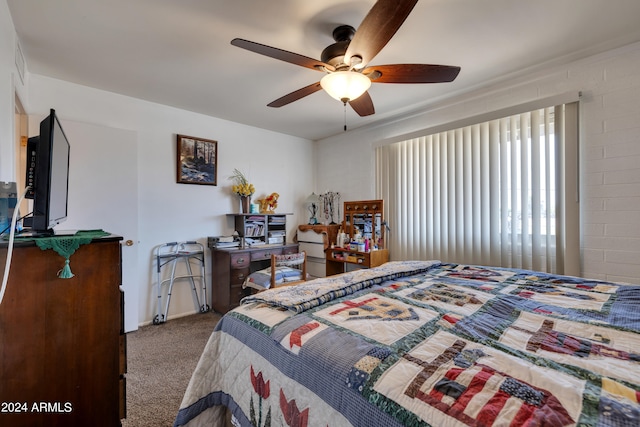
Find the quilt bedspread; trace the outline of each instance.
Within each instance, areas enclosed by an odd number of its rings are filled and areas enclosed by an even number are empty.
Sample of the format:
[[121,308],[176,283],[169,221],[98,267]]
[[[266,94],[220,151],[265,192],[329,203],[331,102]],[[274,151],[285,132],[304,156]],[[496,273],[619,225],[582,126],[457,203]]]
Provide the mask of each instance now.
[[312,281],[304,285],[275,289],[246,298],[241,306],[225,315],[216,327],[193,374],[174,426],[224,426],[225,406],[234,414],[234,423],[244,426],[581,426],[640,426],[640,286],[629,285],[515,269],[413,261],[388,263],[381,267]]

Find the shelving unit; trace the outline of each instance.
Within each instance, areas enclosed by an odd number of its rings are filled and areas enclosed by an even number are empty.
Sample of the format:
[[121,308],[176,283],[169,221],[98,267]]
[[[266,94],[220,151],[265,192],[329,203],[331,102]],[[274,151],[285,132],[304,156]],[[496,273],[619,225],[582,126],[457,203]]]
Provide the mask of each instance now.
[[377,244],[379,249],[385,249],[385,230],[382,224],[383,220],[383,208],[384,204],[383,200],[366,200],[358,201],[344,202],[344,214],[342,226],[344,232],[353,237],[358,227],[364,238],[368,238],[371,242]]
[[271,244],[284,244],[286,241],[286,216],[284,215],[272,214],[267,217],[268,228],[267,229],[267,236],[266,243]]
[[234,217],[235,225],[235,230],[239,236],[252,239],[257,244],[272,244],[281,245],[287,242],[286,233],[286,215],[292,215],[292,213],[277,213],[269,214],[247,213],[241,214],[228,214],[226,215]]

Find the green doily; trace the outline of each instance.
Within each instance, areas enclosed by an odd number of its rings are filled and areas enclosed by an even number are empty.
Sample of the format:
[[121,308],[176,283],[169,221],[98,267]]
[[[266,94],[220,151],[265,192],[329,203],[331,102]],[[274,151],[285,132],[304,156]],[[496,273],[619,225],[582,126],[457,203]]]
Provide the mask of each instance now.
[[103,237],[111,234],[100,230],[85,230],[76,232],[74,235],[64,236],[38,237],[34,239],[37,246],[42,250],[52,249],[65,259],[65,265],[57,274],[59,278],[67,279],[75,276],[71,271],[69,258],[81,245],[90,243],[95,238]]

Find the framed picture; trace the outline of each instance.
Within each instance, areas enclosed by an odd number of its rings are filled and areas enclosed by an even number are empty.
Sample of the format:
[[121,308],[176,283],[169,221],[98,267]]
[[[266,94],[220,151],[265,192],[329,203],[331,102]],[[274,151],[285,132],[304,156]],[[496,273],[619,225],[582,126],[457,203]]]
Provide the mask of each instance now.
[[209,185],[217,185],[217,141],[177,134],[177,183]]

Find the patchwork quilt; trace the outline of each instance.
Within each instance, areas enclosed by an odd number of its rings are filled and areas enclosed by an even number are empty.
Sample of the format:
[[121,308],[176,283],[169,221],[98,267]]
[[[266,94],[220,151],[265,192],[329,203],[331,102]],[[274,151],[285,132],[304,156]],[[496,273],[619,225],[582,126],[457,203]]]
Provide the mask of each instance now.
[[242,305],[223,317],[212,334],[191,379],[174,426],[224,426],[226,407],[233,415],[234,424],[244,426],[376,426],[640,426],[640,287],[517,269],[412,261],[388,263],[382,266],[311,281],[301,285],[270,290],[245,298]]

